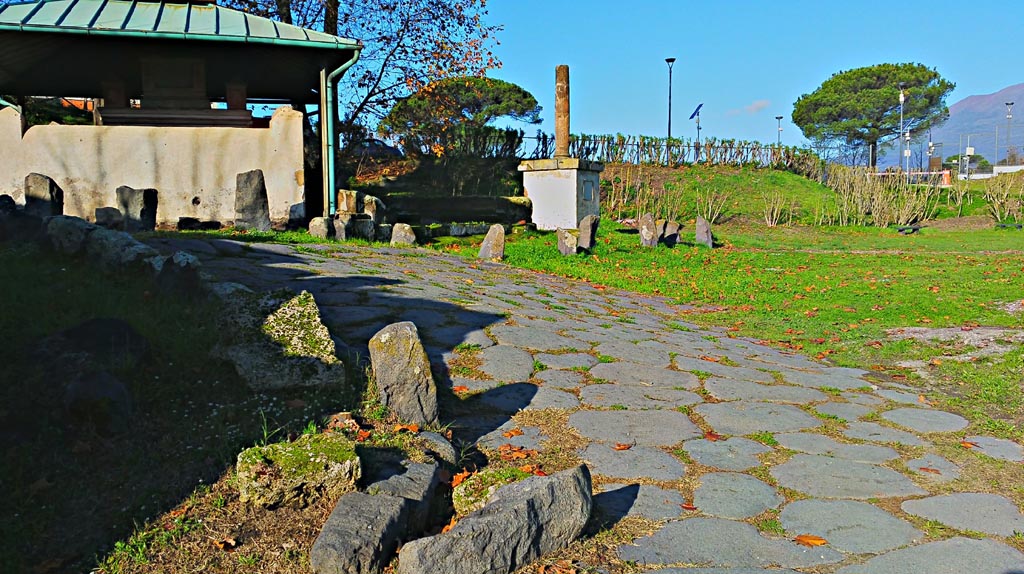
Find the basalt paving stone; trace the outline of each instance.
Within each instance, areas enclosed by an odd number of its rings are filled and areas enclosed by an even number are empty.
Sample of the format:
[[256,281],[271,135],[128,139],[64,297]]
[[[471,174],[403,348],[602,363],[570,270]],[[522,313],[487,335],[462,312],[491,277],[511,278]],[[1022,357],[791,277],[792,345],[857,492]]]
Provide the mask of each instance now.
[[703,404],[694,408],[717,433],[733,435],[745,435],[763,431],[770,432],[794,431],[821,426],[823,422],[794,406],[752,401],[739,401],[713,404]]
[[783,369],[779,371],[782,375],[784,380],[793,384],[814,388],[830,387],[842,390],[850,390],[865,387],[869,385],[867,381],[851,376],[845,372],[837,372],[832,368],[826,368],[820,373],[789,369]]
[[1009,546],[993,540],[985,539],[977,540],[959,537],[894,551],[872,558],[862,564],[847,566],[838,570],[836,574],[903,574],[916,573],[939,574],[1017,574],[1024,571],[1024,554]]
[[855,444],[841,443],[831,438],[821,435],[810,433],[778,433],[773,436],[782,447],[793,450],[810,454],[818,454],[877,464],[898,458],[900,453],[891,448],[877,445]]
[[781,486],[793,489],[816,497],[860,499],[914,496],[926,494],[905,476],[892,470],[864,462],[818,455],[798,454],[785,463],[772,468],[770,472]]
[[[677,369],[683,371],[702,371],[715,376],[748,381],[769,383],[775,381],[771,373],[742,367],[733,367],[710,361],[681,356],[676,356],[673,363]],[[717,358],[723,355],[719,353],[711,355]]]
[[700,384],[699,379],[691,373],[682,372],[629,362],[600,363],[589,370],[591,377],[615,383],[675,389],[687,389],[692,390],[698,388]]
[[933,454],[926,454],[925,456],[907,461],[906,465],[908,469],[918,475],[935,482],[942,483],[956,480],[960,475],[960,468],[956,465],[943,457]]
[[640,574],[800,574],[793,570],[785,569],[738,568],[665,568],[667,569],[649,570]]
[[496,345],[482,350],[479,355],[482,363],[478,369],[489,376],[496,380],[510,382],[526,381],[533,374],[533,357],[527,352],[519,348],[505,345]]
[[[1024,516],[1014,503],[1008,499],[999,495],[982,493],[956,493],[902,502],[901,509],[909,514],[936,521],[961,530],[969,530],[1001,536],[1013,536],[1015,532],[1024,533]],[[1024,569],[1024,561],[1019,565]]]
[[828,399],[827,395],[813,389],[783,385],[767,385],[745,381],[712,377],[704,382],[704,389],[716,398],[723,400],[755,400],[759,401],[804,404],[817,401],[823,401]]
[[769,368],[774,367],[784,367],[792,369],[816,371],[823,367],[818,363],[812,361],[803,355],[784,353],[761,347],[752,354],[746,356],[747,358],[767,364]]
[[639,385],[609,384],[595,384],[584,387],[580,392],[581,402],[587,405],[599,407],[610,407],[615,405],[637,410],[650,409],[672,409],[680,406],[700,403],[703,399],[698,395],[692,392],[659,387],[651,387]]
[[970,436],[965,439],[977,445],[972,451],[979,452],[993,458],[1014,462],[1024,462],[1024,447],[1017,443],[1010,440],[984,436]]
[[854,421],[874,411],[872,408],[862,405],[851,403],[830,402],[823,404],[815,405],[814,408],[817,412],[828,415],[834,416],[847,421]]
[[608,328],[597,327],[586,330],[571,330],[567,332],[570,336],[587,342],[596,344],[607,343],[617,343],[624,342],[629,340],[629,335],[616,328],[619,325],[614,325]]
[[919,394],[903,391],[888,389],[882,389],[875,392],[881,397],[891,401],[909,404],[920,404],[919,398]]
[[812,534],[825,538],[830,546],[843,552],[878,554],[920,541],[925,535],[908,523],[866,502],[843,500],[800,500],[787,504],[778,517],[789,536]]
[[572,353],[560,355],[555,355],[542,353],[535,355],[535,359],[551,369],[565,369],[582,368],[587,369],[599,363],[598,359],[592,355],[581,353]]
[[571,409],[579,406],[579,398],[567,392],[551,388],[545,388],[529,383],[513,383],[500,386],[485,392],[477,397],[478,401],[500,412],[513,413],[523,410],[537,410],[549,408],[562,409]]
[[770,509],[778,508],[785,500],[773,487],[751,476],[737,473],[708,473],[700,476],[700,485],[694,492],[693,504],[704,514],[722,518],[743,519],[755,516]]
[[749,439],[738,437],[733,437],[726,440],[711,441],[706,439],[699,439],[687,441],[683,444],[683,448],[693,460],[702,465],[724,470],[741,471],[762,465],[757,455],[771,452],[771,448]]
[[464,326],[448,326],[436,328],[425,328],[419,331],[424,339],[446,347],[453,348],[463,344],[474,345],[482,349],[489,347],[494,346],[494,342],[486,334],[482,329],[469,329]]
[[410,321],[425,331],[429,330],[435,326],[442,326],[450,320],[447,314],[432,310],[426,309],[404,309],[394,312],[396,322],[405,321]]
[[619,479],[639,479],[643,478],[661,481],[677,480],[685,476],[685,468],[682,463],[670,455],[659,449],[641,446],[635,446],[627,450],[617,451],[608,446],[594,443],[580,451],[580,456],[589,466],[593,474]]
[[968,421],[960,416],[943,411],[915,408],[899,408],[881,413],[881,417],[897,425],[922,433],[945,432],[951,432],[963,429],[968,425]]
[[687,439],[695,438],[703,435],[700,429],[685,415],[677,411],[659,410],[640,413],[625,411],[595,411],[583,410],[572,414],[569,418],[569,424],[582,435],[593,440],[611,443],[633,443],[645,446],[670,446]]
[[466,387],[470,392],[485,391],[489,389],[495,388],[501,385],[500,381],[488,380],[481,380],[458,377],[451,377],[451,388],[460,387]]
[[358,324],[366,322],[386,320],[391,322],[393,309],[386,307],[368,306],[346,307],[331,307],[325,306],[321,308],[321,315],[325,324],[348,325]]
[[657,521],[679,517],[682,512],[681,505],[686,502],[683,496],[677,491],[663,489],[655,486],[634,484],[628,485],[611,483],[603,485],[604,491],[593,495],[594,509],[606,520],[617,521],[627,516],[637,516]]
[[927,444],[922,440],[911,433],[883,426],[876,423],[868,422],[850,422],[847,429],[841,432],[847,437],[857,439],[876,442],[891,443],[897,443],[912,446],[923,446]]
[[670,366],[671,360],[668,352],[660,349],[654,349],[623,341],[609,341],[600,343],[595,349],[597,353],[609,356],[619,360],[651,366],[666,367]]
[[[526,449],[541,450],[541,441],[548,439],[537,427],[520,425],[514,421],[508,420],[498,428],[480,437],[477,441],[478,445],[485,448],[496,450],[502,445],[509,444]],[[512,430],[517,429],[523,433],[510,437],[503,436]]]
[[620,559],[643,564],[667,564],[684,563],[696,565],[732,568],[754,568],[771,566],[787,568],[806,568],[843,561],[843,555],[825,546],[810,548],[785,540],[764,537],[751,525],[724,519],[712,518],[692,518],[676,522],[671,522],[653,534],[639,539],[632,545],[623,545],[618,548],[617,553]]
[[876,396],[864,393],[850,392],[846,392],[841,394],[842,397],[851,403],[867,406],[876,406],[881,405],[886,401]]
[[552,388],[565,389],[574,389],[579,387],[583,382],[583,375],[579,372],[560,370],[545,370],[534,375],[534,378],[541,381],[543,386]]

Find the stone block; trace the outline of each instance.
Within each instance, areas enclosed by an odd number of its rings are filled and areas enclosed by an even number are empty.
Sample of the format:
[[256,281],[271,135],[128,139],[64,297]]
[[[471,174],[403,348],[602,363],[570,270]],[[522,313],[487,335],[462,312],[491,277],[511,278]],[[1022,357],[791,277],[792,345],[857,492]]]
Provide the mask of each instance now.
[[308,230],[311,236],[320,239],[330,239],[334,237],[334,223],[332,219],[321,217],[315,217],[309,221]]
[[156,189],[135,189],[128,186],[121,186],[116,189],[117,206],[123,215],[125,230],[129,232],[148,231],[154,230],[156,226],[156,215],[158,204],[158,193]]
[[648,213],[643,215],[640,219],[639,224],[639,232],[642,246],[647,247],[655,247],[658,243],[659,236],[656,222],[652,215]]
[[356,452],[354,443],[339,433],[324,434],[305,434],[291,442],[282,442],[249,448],[238,454],[236,468],[236,478],[241,502],[267,508],[276,508],[282,506],[304,507],[323,496],[334,498],[355,490],[362,471],[360,459]]
[[578,238],[571,231],[559,228],[556,233],[559,252],[564,256],[577,254],[578,248]]
[[709,248],[713,248],[714,244],[712,231],[710,223],[702,217],[698,216],[696,219],[696,223],[695,240],[698,245],[704,245]]
[[95,209],[95,221],[96,225],[110,229],[121,229],[124,225],[124,219],[123,215],[119,209],[112,207],[100,207]]
[[392,246],[399,245],[415,245],[416,241],[416,236],[410,225],[403,223],[398,223],[393,225],[392,230],[392,234],[390,239],[390,243]]
[[45,231],[50,243],[54,249],[64,254],[73,255],[80,253],[84,248],[88,235],[98,228],[82,219],[76,217],[60,215],[52,217],[45,221]]
[[64,193],[54,180],[47,176],[36,173],[30,173],[25,180],[25,205],[24,210],[27,214],[39,217],[62,215],[64,211]]
[[258,169],[238,174],[236,178],[236,189],[234,205],[234,227],[241,230],[270,231],[271,226],[268,194],[262,170]]
[[486,260],[494,260],[499,261],[504,258],[505,242],[505,233],[504,226],[499,224],[495,224],[490,227],[482,243],[478,254],[478,258]]
[[594,248],[598,229],[600,222],[600,218],[594,215],[587,215],[581,221],[579,225],[578,247],[585,252],[589,252]]
[[424,463],[404,462],[405,472],[390,477],[372,484],[366,489],[368,493],[377,495],[382,494],[404,498],[409,501],[409,508],[406,531],[409,539],[417,536],[426,528],[431,515],[431,509],[435,491],[440,482],[440,468],[437,463]]
[[352,492],[341,497],[321,531],[310,552],[310,563],[314,574],[369,574],[382,572],[394,556],[400,539],[404,532],[409,508],[409,500],[385,494],[375,495],[357,492]]
[[376,333],[368,343],[374,377],[381,400],[387,406],[403,421],[425,425],[436,423],[438,419],[437,388],[432,376],[429,360],[421,342],[415,325],[408,321],[390,325]]

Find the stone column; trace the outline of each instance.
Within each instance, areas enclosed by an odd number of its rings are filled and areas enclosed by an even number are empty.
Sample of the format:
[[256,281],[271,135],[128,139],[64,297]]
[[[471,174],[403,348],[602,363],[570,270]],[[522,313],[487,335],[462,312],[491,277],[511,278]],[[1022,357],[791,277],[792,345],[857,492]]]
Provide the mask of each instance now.
[[556,100],[555,105],[556,111],[555,158],[569,158],[570,113],[569,84],[569,69],[567,65],[558,65],[556,69]]

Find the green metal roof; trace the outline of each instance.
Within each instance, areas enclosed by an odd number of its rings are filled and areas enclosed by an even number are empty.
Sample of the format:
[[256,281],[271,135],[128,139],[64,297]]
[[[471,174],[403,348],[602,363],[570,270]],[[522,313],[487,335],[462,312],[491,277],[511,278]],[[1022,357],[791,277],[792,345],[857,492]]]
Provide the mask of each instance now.
[[359,46],[359,42],[275,21],[206,2],[155,2],[132,0],[39,0],[0,5],[0,30],[32,32],[80,34],[111,36],[254,43],[313,48],[351,50]]

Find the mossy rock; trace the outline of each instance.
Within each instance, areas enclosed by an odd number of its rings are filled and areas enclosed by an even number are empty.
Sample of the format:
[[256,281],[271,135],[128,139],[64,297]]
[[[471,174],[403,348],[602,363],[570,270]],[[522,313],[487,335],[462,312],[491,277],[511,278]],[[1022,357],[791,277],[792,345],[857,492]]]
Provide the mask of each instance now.
[[499,488],[524,479],[533,475],[517,468],[511,467],[500,469],[485,469],[472,475],[453,489],[453,504],[457,514],[463,516],[482,508],[487,501]]
[[316,358],[326,364],[333,364],[338,362],[335,352],[335,345],[327,329],[321,321],[319,309],[312,295],[308,291],[303,292],[287,301],[266,318],[262,326],[263,333],[282,347],[285,356],[294,357],[309,357]]
[[237,458],[236,477],[241,501],[268,508],[283,506],[303,507],[323,496],[335,499],[344,493],[356,490],[356,483],[361,476],[362,466],[353,442],[338,434],[306,434],[291,442],[285,442],[250,448],[240,453]]

